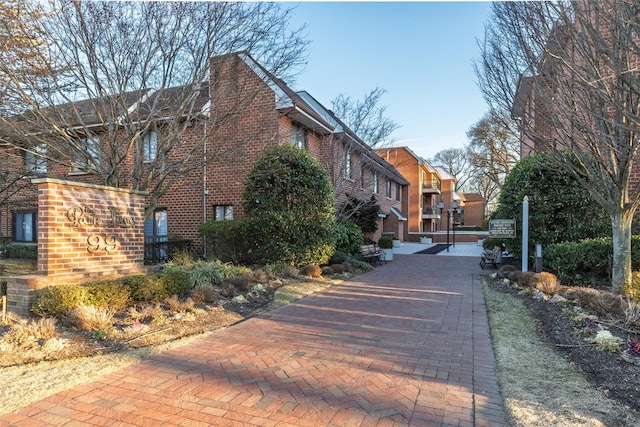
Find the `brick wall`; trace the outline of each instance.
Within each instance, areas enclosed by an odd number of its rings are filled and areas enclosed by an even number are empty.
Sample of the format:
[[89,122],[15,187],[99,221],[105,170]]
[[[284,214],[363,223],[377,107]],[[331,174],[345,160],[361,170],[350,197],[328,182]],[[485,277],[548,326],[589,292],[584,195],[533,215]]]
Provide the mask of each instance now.
[[206,170],[208,196],[206,209],[207,219],[213,219],[213,207],[217,205],[233,206],[235,219],[243,217],[242,200],[246,178],[259,156],[267,149],[280,143],[279,117],[276,107],[275,93],[246,64],[241,58],[235,55],[211,59],[211,78],[212,110],[211,115],[217,122],[214,131],[210,136],[208,156],[213,156]]
[[17,211],[35,211],[37,206],[37,192],[25,173],[23,152],[15,148],[7,147],[2,147],[0,150],[0,156],[2,159],[0,162],[0,173],[4,174],[4,178],[0,183],[0,237],[12,236],[12,212]]
[[475,200],[471,201],[465,201],[464,206],[464,226],[475,226],[480,227],[483,225],[484,215],[483,216],[484,208],[484,202],[481,200]]
[[187,173],[177,177],[170,187],[158,200],[156,209],[163,209],[167,211],[167,232],[170,238],[187,239],[193,242],[196,254],[201,253],[202,247],[201,237],[198,232],[199,226],[204,222],[205,200],[205,189],[206,183],[203,166],[205,154],[203,145],[207,144],[209,120],[203,119],[194,122],[191,126],[185,128],[180,137],[180,145],[172,154],[172,161],[176,162],[183,158],[192,158],[192,163],[200,166],[191,170]]
[[59,180],[43,178],[33,181],[38,187],[38,273],[53,275],[88,273],[98,270],[118,271],[141,268],[144,261],[144,211],[145,197],[143,193],[127,190],[110,188]]

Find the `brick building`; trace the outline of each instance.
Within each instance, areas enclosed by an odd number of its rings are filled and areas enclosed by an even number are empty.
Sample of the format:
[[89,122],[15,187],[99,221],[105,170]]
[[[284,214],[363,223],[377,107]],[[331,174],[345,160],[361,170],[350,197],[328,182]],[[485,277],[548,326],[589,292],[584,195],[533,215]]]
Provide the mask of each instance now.
[[485,201],[481,194],[477,193],[461,193],[464,209],[464,216],[462,220],[462,225],[469,227],[482,227],[485,220],[484,212],[486,212]]
[[[376,153],[395,167],[409,182],[408,194],[406,198],[407,204],[407,225],[405,232],[404,239],[410,241],[418,241],[420,236],[446,231],[448,218],[452,227],[454,222],[458,225],[481,225],[483,213],[483,202],[478,204],[477,197],[469,195],[473,201],[467,206],[465,195],[455,191],[456,178],[440,168],[434,168],[423,158],[417,155],[407,147],[393,147],[389,148],[377,149]],[[452,207],[454,200],[461,212],[455,212],[452,217],[447,217],[447,210]],[[443,202],[443,210],[439,209]]]
[[[37,242],[37,212],[35,188],[29,179],[36,176],[131,188],[138,168],[151,167],[151,161],[161,154],[159,148],[163,130],[170,126],[181,126],[175,155],[182,156],[187,152],[194,165],[202,165],[172,178],[171,184],[157,200],[148,200],[145,233],[147,241],[172,239],[192,241],[198,254],[205,254],[197,229],[204,221],[242,218],[242,195],[246,178],[258,157],[267,149],[279,144],[293,144],[304,149],[321,163],[330,175],[336,194],[336,213],[340,214],[347,199],[367,200],[374,199],[380,207],[378,230],[372,238],[376,240],[383,232],[400,236],[405,236],[405,212],[407,208],[408,182],[391,164],[381,158],[330,111],[305,92],[296,92],[266,70],[247,53],[241,52],[211,59],[210,80],[193,86],[195,99],[179,121],[160,120],[135,139],[139,147],[120,159],[127,167],[116,177],[110,177],[108,182],[92,173],[92,167],[68,161],[54,162],[56,154],[50,147],[32,147],[28,150],[6,147],[1,148],[3,157],[10,160],[2,163],[1,171],[14,177],[13,182],[0,197],[0,236],[8,237],[17,242]],[[92,136],[86,138],[86,151],[96,168],[112,160],[101,137],[108,132],[126,132],[118,128],[117,115],[136,110],[142,122],[146,104],[161,103],[178,95],[184,88],[176,87],[156,92],[142,91],[123,94],[130,107],[124,111],[100,110],[100,103],[93,99],[74,103],[75,111],[82,110],[84,114],[80,123],[68,122],[60,125],[74,128],[79,135],[90,127]],[[136,162],[135,155],[144,156],[144,161]],[[175,111],[166,111],[166,116],[175,115]]]

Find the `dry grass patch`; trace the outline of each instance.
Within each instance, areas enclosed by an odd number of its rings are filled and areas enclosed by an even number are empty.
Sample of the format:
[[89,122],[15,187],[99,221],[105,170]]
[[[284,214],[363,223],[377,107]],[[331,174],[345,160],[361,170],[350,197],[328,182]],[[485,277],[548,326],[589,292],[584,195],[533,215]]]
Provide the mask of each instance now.
[[592,388],[586,379],[561,357],[539,339],[537,334],[534,320],[522,302],[513,296],[495,291],[485,285],[484,291],[497,365],[498,377],[510,423],[514,426],[627,426],[638,425],[638,420],[631,419],[625,406],[606,398],[598,391]]
[[158,304],[154,304],[152,305],[145,305],[139,308],[137,307],[129,307],[127,313],[130,318],[135,321],[152,321],[163,318],[165,314],[164,309]]
[[114,320],[115,310],[107,307],[100,307],[92,305],[87,305],[81,304],[71,310],[65,317],[66,321],[73,326],[85,331],[105,331],[114,326]]
[[335,283],[334,281],[320,282],[312,281],[314,282],[303,282],[290,284],[280,288],[275,292],[274,299],[270,308],[276,308],[298,300],[328,287]]
[[192,298],[188,298],[185,300],[181,300],[177,295],[173,295],[164,299],[164,303],[171,312],[178,313],[183,313],[193,309],[195,307],[195,303]]
[[16,348],[34,343],[51,338],[57,337],[56,324],[55,318],[41,318],[37,320],[32,319],[28,320],[20,318],[16,318],[12,326],[1,338],[0,343],[8,344]]
[[307,266],[303,266],[300,270],[300,274],[304,275],[304,276],[316,278],[321,276],[322,274],[322,270],[320,266],[316,265],[305,265]]
[[624,310],[626,323],[632,326],[636,326],[636,327],[640,325],[640,304],[633,300],[628,300]]

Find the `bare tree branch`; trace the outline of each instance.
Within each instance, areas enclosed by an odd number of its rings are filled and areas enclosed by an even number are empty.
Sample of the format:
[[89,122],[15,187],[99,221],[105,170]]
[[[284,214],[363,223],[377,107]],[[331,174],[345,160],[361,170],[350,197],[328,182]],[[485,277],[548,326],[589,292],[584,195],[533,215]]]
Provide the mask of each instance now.
[[381,105],[381,100],[386,91],[380,88],[375,88],[365,95],[362,100],[353,100],[351,97],[341,94],[332,101],[333,112],[344,121],[349,128],[361,139],[373,148],[380,148],[387,146],[393,142],[392,135],[394,131],[398,129],[399,125],[386,115],[387,106]]
[[467,148],[467,156],[475,177],[485,177],[493,182],[499,193],[506,177],[519,160],[520,141],[514,135],[510,127],[511,121],[494,112],[488,114],[473,126],[467,133],[470,142]]
[[456,182],[454,191],[461,191],[466,188],[472,176],[472,167],[465,149],[453,148],[449,148],[436,153],[433,158],[429,159],[428,162],[431,166],[440,167],[456,178]]
[[[149,191],[148,215],[152,212],[158,200],[176,181],[202,169],[208,163],[221,160],[234,154],[214,147],[203,156],[205,141],[215,139],[216,130],[248,107],[258,90],[238,80],[235,87],[220,87],[211,58],[245,50],[267,70],[291,81],[305,64],[307,43],[303,27],[293,31],[288,28],[292,10],[276,3],[216,2],[86,2],[75,0],[50,0],[46,7],[47,15],[30,22],[46,40],[45,47],[31,61],[40,63],[47,72],[38,78],[23,78],[14,70],[0,64],[0,72],[10,76],[13,96],[17,101],[19,117],[2,117],[0,126],[11,131],[12,135],[29,134],[28,139],[6,139],[8,143],[21,150],[45,144],[51,174],[85,173],[93,177],[97,183]],[[229,91],[236,93],[234,105],[228,105],[224,114],[216,107],[219,100],[229,96]],[[249,144],[255,135],[243,135],[241,129],[238,136]],[[235,150],[243,150],[242,142]]]

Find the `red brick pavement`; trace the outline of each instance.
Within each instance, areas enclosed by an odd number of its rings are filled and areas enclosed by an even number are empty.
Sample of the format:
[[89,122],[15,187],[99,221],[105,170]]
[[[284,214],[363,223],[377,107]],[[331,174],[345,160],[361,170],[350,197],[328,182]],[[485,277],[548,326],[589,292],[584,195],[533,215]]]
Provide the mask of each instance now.
[[292,304],[161,354],[90,383],[75,387],[0,418],[0,426],[39,426],[43,425],[90,426],[449,426],[506,426],[498,384],[479,275],[481,271],[475,258],[420,255],[397,255],[393,261],[373,271]]

